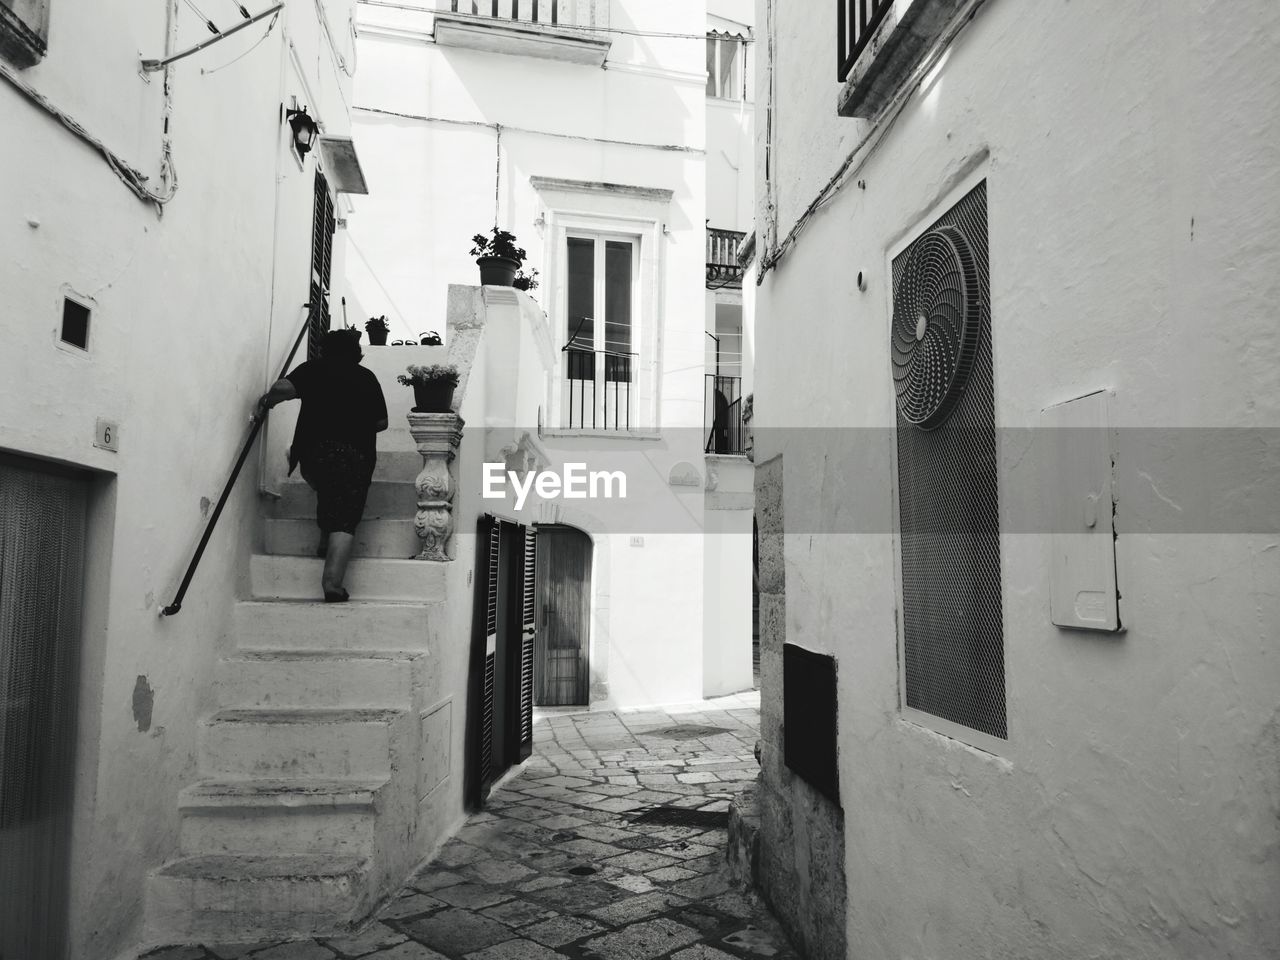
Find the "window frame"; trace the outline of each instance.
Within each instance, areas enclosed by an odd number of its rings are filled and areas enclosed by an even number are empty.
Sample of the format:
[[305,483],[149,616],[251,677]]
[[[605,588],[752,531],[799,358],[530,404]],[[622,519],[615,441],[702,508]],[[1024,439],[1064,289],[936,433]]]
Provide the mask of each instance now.
[[[544,248],[544,306],[552,339],[556,340],[554,368],[551,372],[549,409],[541,435],[653,438],[661,429],[661,380],[667,239],[664,226],[671,214],[674,191],[668,188],[565,179],[534,175],[529,179],[540,200],[536,213]],[[637,239],[638,273],[633,279],[633,350],[638,354],[634,382],[636,396],[631,430],[618,431],[588,430],[563,428],[562,395],[558,385],[565,377],[565,351],[561,350],[568,338],[567,323],[566,234],[577,231],[620,234]]]
[[[739,102],[746,102],[746,41],[714,32],[708,32],[706,36],[708,43],[714,43],[715,52],[712,65],[714,69],[708,71],[708,90],[706,94],[707,98]],[[733,90],[732,94],[726,94],[720,81],[724,51],[727,44],[732,44],[735,51],[732,62],[732,74],[730,79]]]
[[[568,424],[569,400],[575,380],[568,376],[567,351],[562,351],[557,379],[558,407],[554,420],[562,430],[582,431],[631,432],[639,427],[638,407],[642,352],[639,348],[642,343],[640,289],[640,278],[642,235],[635,232],[613,229],[590,229],[580,226],[566,226],[558,240],[559,266],[558,286],[566,292],[556,311],[559,342],[567,347],[577,325],[568,314],[568,242],[573,239],[591,241],[593,245],[593,324],[591,349],[596,356],[607,349],[607,247],[609,242],[625,242],[631,247],[630,274],[630,352],[633,356],[626,420],[631,426],[626,430],[604,427],[573,427]],[[592,394],[593,422],[606,422],[609,403],[607,375],[593,362],[593,385]]]

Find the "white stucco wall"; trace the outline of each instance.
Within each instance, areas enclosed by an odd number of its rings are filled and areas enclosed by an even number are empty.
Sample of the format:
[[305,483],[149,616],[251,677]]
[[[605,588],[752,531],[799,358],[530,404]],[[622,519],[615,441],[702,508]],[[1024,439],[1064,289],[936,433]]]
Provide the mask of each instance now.
[[[553,317],[548,326],[556,363],[569,334],[558,314],[561,292],[553,251],[565,223],[606,215],[632,221],[641,248],[639,333],[646,350],[637,389],[640,430],[653,438],[543,436],[548,469],[560,471],[564,462],[588,462],[592,470],[624,470],[631,482],[626,504],[541,503],[533,496],[522,512],[500,502],[481,503],[482,509],[524,521],[565,522],[589,532],[594,541],[592,675],[600,706],[689,701],[702,692],[702,487],[672,487],[667,480],[676,463],[701,464],[706,188],[705,8],[673,0],[641,3],[613,0],[609,22],[627,30],[689,34],[689,39],[613,34],[606,68],[434,45],[430,15],[363,8],[354,134],[373,193],[357,201],[348,231],[374,268],[352,255],[347,279],[366,311],[391,317],[394,337],[442,327],[448,286],[478,283],[470,238],[494,223],[495,167],[500,143],[501,173],[497,180],[498,225],[513,231],[542,276],[532,298]],[[486,421],[493,436],[556,427],[559,387],[538,399],[505,390],[504,377],[520,375],[525,360],[488,341]],[[670,199],[533,187],[533,177],[669,190]],[[479,498],[479,484],[462,495]]]
[[[1243,489],[1265,488],[1275,442],[1259,432],[1256,456],[1235,462],[1223,487],[1202,491],[1171,461],[1116,460],[1117,476],[1132,478],[1134,499],[1118,502],[1116,555],[1125,634],[1104,636],[1058,630],[1048,621],[1049,538],[1009,533],[1001,540],[1009,741],[999,757],[973,749],[900,718],[893,539],[887,533],[831,534],[790,524],[813,503],[835,525],[854,503],[883,518],[891,513],[889,463],[870,471],[803,453],[796,426],[891,427],[894,419],[888,341],[890,286],[887,252],[975,164],[988,174],[996,425],[1036,426],[1043,408],[1102,387],[1113,390],[1112,418],[1119,427],[1275,427],[1280,424],[1280,345],[1274,311],[1280,274],[1280,175],[1274,130],[1280,114],[1280,10],[1272,4],[1124,4],[1055,0],[1034,5],[989,1],[960,36],[934,79],[909,102],[882,142],[757,290],[756,462],[783,455],[787,520],[787,640],[839,658],[841,779],[848,885],[848,942],[860,958],[1260,958],[1280,953],[1277,731],[1280,554],[1275,533],[1170,533],[1160,523],[1205,498],[1238,503]],[[773,159],[781,238],[867,128],[835,116],[834,11],[771,5],[777,25]],[[1004,515],[1034,516],[1051,505],[1024,445],[1005,441],[998,474]]]
[[[177,853],[178,790],[194,777],[196,724],[207,703],[207,683],[255,534],[258,509],[252,465],[232,496],[179,617],[163,620],[156,614],[171,597],[244,438],[253,401],[279,357],[269,343],[273,324],[292,325],[306,293],[313,159],[302,172],[284,151],[279,104],[294,94],[336,134],[346,129],[339,80],[328,54],[322,54],[314,4],[292,0],[270,36],[248,53],[267,28],[265,21],[173,67],[172,149],[180,187],[162,217],[127,191],[97,155],[0,81],[0,161],[8,186],[0,197],[0,285],[6,296],[0,369],[0,449],[97,471],[88,576],[96,586],[87,597],[73,850],[72,957],[96,960],[114,955],[138,937],[145,874]],[[53,3],[48,57],[20,77],[160,186],[162,74],[139,77],[138,56],[161,57],[165,46],[165,9],[118,2],[70,6]],[[65,293],[93,306],[88,353],[62,348],[58,334]],[[185,7],[178,6],[175,50],[210,37]],[[119,453],[91,446],[97,417],[119,422]],[[330,1],[328,11],[340,38],[349,5]],[[151,710],[134,710],[134,688],[150,690]],[[275,276],[285,251],[302,265]],[[277,224],[276,207],[307,211]],[[234,10],[219,10],[219,25],[232,26]],[[288,51],[298,49],[299,73]]]

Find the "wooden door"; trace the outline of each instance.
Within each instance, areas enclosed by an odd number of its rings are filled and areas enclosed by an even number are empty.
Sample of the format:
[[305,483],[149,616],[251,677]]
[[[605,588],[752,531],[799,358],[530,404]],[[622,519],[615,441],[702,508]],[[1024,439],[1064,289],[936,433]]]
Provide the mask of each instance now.
[[536,574],[536,610],[537,626],[534,649],[536,703],[540,705],[586,705],[589,701],[589,657],[592,542],[588,535],[572,527],[541,524],[537,529]]

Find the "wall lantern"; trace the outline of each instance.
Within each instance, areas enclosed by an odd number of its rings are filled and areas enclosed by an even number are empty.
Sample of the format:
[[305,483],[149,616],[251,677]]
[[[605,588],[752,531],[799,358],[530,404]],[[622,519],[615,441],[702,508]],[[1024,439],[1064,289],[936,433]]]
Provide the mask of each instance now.
[[285,116],[292,130],[294,146],[299,156],[305,158],[306,154],[312,149],[319,134],[319,129],[314,119],[309,116],[307,109],[303,108],[287,110]]

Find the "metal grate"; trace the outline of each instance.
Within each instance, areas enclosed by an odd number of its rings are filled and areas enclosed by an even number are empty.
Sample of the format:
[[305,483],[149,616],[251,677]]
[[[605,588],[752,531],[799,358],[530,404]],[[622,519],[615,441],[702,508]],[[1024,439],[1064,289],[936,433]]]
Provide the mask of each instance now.
[[687,740],[713,736],[730,732],[728,728],[713,726],[691,725],[679,725],[643,732],[639,736],[657,737],[676,740]]
[[87,484],[80,478],[0,458],[0,957],[60,960],[65,954],[66,911],[69,893],[68,862],[73,784]]
[[997,738],[1007,737],[989,279],[985,180],[943,215],[921,237],[894,259],[893,371],[897,393],[898,503],[901,541],[905,705]]
[[704,828],[728,827],[729,813],[728,809],[715,811],[668,806],[658,806],[644,810],[634,817],[632,823],[659,826],[680,826]]

